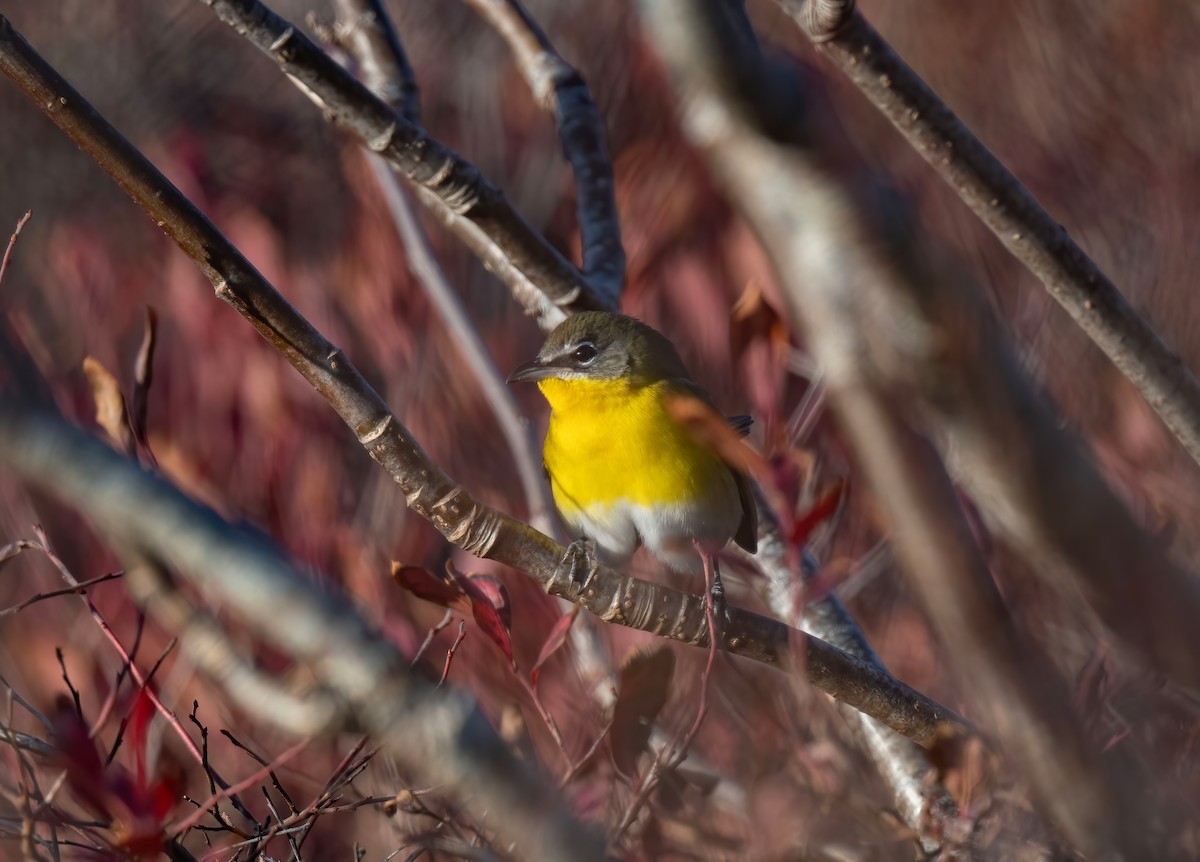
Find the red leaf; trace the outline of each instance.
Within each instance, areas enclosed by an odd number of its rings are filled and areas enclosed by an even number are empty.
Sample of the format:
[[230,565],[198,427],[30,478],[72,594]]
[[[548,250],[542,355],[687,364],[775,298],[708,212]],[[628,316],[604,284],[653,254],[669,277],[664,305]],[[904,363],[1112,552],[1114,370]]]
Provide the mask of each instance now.
[[444,574],[436,574],[425,568],[392,563],[392,576],[398,584],[420,598],[471,616],[482,631],[506,656],[515,671],[516,665],[511,639],[511,608],[506,588],[496,579],[487,575],[462,573],[456,570],[451,562],[447,561]]
[[564,645],[570,629],[578,614],[579,606],[574,604],[569,611],[558,619],[544,642],[538,657],[530,673],[531,685],[536,688],[539,680],[541,666]]
[[506,588],[495,578],[485,575],[464,575],[453,571],[448,563],[447,568],[455,575],[469,597],[472,614],[476,623],[483,632],[507,657],[513,670],[517,668],[510,636],[511,628],[511,608]]
[[136,773],[136,782],[139,787],[145,787],[147,783],[146,758],[148,746],[148,728],[155,714],[155,706],[145,686],[139,689],[131,713],[129,725],[129,740],[134,752]]
[[438,574],[422,567],[404,565],[392,562],[392,576],[398,585],[424,600],[464,613],[470,611],[471,603],[464,588],[454,572],[450,569],[444,574]]
[[619,672],[618,693],[609,734],[614,764],[627,777],[636,774],[637,759],[646,749],[654,722],[665,704],[675,664],[674,652],[667,646],[634,650],[624,661]]
[[818,497],[808,511],[794,522],[791,537],[792,544],[796,546],[802,546],[806,543],[813,530],[837,511],[844,494],[845,484],[843,480],[838,479]]

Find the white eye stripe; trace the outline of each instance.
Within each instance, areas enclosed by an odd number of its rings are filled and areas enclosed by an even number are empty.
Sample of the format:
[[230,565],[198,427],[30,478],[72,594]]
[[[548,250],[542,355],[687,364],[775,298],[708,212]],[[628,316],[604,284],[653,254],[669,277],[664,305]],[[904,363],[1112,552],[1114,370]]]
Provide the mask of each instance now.
[[580,365],[589,365],[598,357],[598,350],[592,342],[586,341],[576,346],[570,353],[571,358]]

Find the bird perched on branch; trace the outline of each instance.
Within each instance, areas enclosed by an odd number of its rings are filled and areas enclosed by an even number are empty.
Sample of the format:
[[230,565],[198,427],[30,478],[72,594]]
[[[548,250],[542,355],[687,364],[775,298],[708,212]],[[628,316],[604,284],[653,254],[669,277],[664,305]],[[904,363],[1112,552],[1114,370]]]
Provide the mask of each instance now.
[[[550,334],[536,358],[513,371],[508,381],[536,381],[552,410],[544,448],[544,463],[557,507],[570,530],[594,542],[600,562],[621,568],[641,543],[668,567],[684,574],[705,573],[705,561],[732,540],[752,553],[756,550],[756,510],[747,477],[694,435],[672,409],[672,398],[686,397],[712,411],[712,400],[691,378],[670,340],[635,318],[591,310],[569,317]],[[729,420],[744,433],[749,417]]]

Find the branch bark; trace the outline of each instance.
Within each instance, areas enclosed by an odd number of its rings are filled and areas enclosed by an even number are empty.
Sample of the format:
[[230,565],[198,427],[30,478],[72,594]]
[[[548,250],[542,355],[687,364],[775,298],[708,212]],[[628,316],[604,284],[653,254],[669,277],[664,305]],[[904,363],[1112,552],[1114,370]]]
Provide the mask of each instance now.
[[1030,270],[1091,339],[1140,392],[1194,461],[1200,464],[1200,381],[1125,298],[1120,290],[1018,180],[893,49],[857,9],[853,0],[778,0],[823,55],[839,68],[900,132],[1014,256]]
[[[499,561],[535,579],[546,591],[583,606],[610,622],[642,630],[705,649],[709,643],[703,598],[600,568],[583,584],[573,583],[561,563],[566,550],[544,534],[478,502],[435,465],[339,348],[333,346],[275,290],[205,216],[16,33],[0,15],[0,69],[38,105],[56,125],[101,166],[196,264],[215,288],[217,296],[238,311],[326,399],[369,453],[395,480],[411,509],[432,523],[452,543],[471,554]],[[731,607],[721,630],[726,651],[773,666],[800,670],[796,657],[803,656],[803,671],[814,685],[922,744],[931,744],[941,723],[964,724],[957,715],[867,663],[777,621]]]

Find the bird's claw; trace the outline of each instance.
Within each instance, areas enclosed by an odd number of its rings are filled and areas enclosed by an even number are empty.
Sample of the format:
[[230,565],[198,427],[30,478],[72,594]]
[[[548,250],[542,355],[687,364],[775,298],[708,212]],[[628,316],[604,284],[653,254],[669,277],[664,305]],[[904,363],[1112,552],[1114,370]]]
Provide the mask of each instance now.
[[595,546],[593,541],[587,538],[581,538],[574,541],[568,546],[564,555],[559,564],[560,570],[564,570],[571,583],[581,589],[590,580],[598,565],[595,553]]

